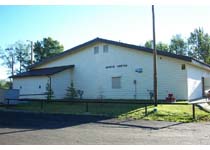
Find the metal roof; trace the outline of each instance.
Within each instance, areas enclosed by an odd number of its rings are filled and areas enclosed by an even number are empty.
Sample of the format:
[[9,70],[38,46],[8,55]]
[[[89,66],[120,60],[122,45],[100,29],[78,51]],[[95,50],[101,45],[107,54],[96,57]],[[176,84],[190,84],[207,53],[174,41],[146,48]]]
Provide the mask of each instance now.
[[11,78],[26,77],[37,76],[47,76],[55,74],[63,71],[67,69],[72,68],[75,66],[73,65],[69,65],[67,66],[53,67],[49,68],[37,69],[35,69],[25,72],[9,77]]
[[[67,55],[80,49],[90,45],[94,44],[98,42],[109,44],[110,44],[123,47],[128,48],[135,50],[141,51],[149,53],[153,53],[153,49],[145,47],[130,44],[114,41],[100,38],[96,38],[94,39],[77,46],[67,50],[52,57],[47,58],[40,62],[38,62],[30,66],[29,67],[29,68],[33,68],[44,64],[50,62]],[[160,55],[169,57],[186,61],[191,62],[193,60],[199,63],[200,64],[210,68],[210,65],[209,65],[205,63],[188,56],[179,55],[168,52],[163,51],[159,50],[157,50],[157,54]]]

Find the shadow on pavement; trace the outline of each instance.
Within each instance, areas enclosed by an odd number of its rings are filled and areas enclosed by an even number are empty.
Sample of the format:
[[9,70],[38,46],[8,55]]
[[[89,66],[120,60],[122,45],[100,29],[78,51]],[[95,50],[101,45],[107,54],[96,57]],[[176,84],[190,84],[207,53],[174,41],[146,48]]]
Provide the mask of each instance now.
[[42,113],[16,112],[0,111],[0,128],[5,128],[24,129],[56,129],[61,128],[74,126],[87,123],[96,122],[102,120],[110,119],[110,117],[99,116],[87,115],[79,115],[59,114],[46,114]]
[[11,134],[24,132],[28,132],[33,131],[40,130],[42,129],[28,129],[22,130],[18,129],[17,131],[17,129],[14,131],[4,132],[0,132],[0,135]]
[[123,127],[127,127],[140,128],[144,129],[157,130],[168,128],[174,126],[180,125],[184,123],[178,122],[180,123],[173,123],[168,125],[164,125],[159,127],[156,127],[153,125],[154,126],[150,125],[140,125],[130,124],[118,122],[117,123],[109,122],[100,121],[96,123],[99,123],[97,124],[111,125],[115,125]]
[[88,123],[92,123],[108,125],[113,126],[113,125],[123,127],[130,127],[146,129],[157,130],[166,128],[182,124],[183,123],[174,123],[166,124],[160,127],[155,127],[155,125],[154,124],[148,125],[136,125],[131,122],[127,121],[116,122],[115,118],[114,120],[109,117],[102,116],[84,115],[79,115],[59,114],[51,114],[22,112],[18,112],[0,111],[0,128],[7,128],[14,129],[14,131],[9,130],[11,131],[7,132],[5,129],[5,132],[0,132],[0,135],[16,133],[33,131],[45,129],[56,129],[75,126]]

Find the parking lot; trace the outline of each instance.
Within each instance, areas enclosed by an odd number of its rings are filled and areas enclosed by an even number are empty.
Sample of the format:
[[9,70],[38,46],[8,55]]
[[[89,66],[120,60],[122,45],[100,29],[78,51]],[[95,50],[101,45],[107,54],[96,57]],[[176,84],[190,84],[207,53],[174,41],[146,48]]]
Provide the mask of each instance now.
[[6,144],[13,145],[13,144],[34,145],[38,144],[40,145],[45,144],[49,145],[56,144],[74,145],[76,144],[80,145],[87,144],[121,144],[146,144],[150,145],[157,144],[165,145],[170,144],[210,144],[210,122],[200,123],[180,123],[157,121],[133,120],[120,120],[113,118],[99,116],[83,115],[74,115],[54,114],[28,113],[20,112],[0,111],[0,144],[2,145]]

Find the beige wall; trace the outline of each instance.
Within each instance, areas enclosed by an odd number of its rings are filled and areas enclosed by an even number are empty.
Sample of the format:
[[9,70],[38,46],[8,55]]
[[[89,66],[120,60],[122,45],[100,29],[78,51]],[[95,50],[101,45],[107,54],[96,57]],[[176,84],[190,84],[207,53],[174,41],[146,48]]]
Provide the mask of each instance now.
[[[135,88],[133,80],[137,80],[137,99],[149,99],[149,94],[147,90],[153,89],[153,69],[152,65],[153,59],[152,54],[112,45],[109,45],[109,53],[103,53],[103,43],[99,43],[81,50],[57,60],[41,66],[39,68],[51,67],[67,65],[75,65],[73,73],[74,80],[75,86],[78,89],[84,90],[84,98],[98,98],[102,96],[103,98],[132,99],[134,98]],[[158,98],[161,99],[165,99],[165,98],[169,92],[174,94],[177,99],[187,99],[187,70],[181,70],[181,65],[187,62],[163,56],[158,56]],[[111,82],[111,77],[121,76],[122,82],[122,89],[112,89]],[[126,64],[128,67],[118,67],[107,69],[106,70],[106,66],[110,66],[112,65],[117,66],[118,65]],[[93,49],[94,46],[99,46],[99,54],[95,55],[94,56]],[[143,73],[136,73],[135,70],[137,68],[143,68]]]

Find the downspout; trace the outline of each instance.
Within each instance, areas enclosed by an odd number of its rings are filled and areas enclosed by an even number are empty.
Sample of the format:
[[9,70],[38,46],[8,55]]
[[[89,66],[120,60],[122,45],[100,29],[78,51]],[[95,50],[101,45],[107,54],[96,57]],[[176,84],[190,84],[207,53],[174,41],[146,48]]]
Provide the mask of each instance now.
[[134,99],[138,98],[137,97],[137,81],[135,80],[133,81],[134,85]]
[[[51,82],[52,84],[51,77],[52,76],[48,76],[49,80],[50,92],[53,90],[52,89],[52,85]],[[50,99],[51,101],[51,96]],[[51,94],[51,93],[50,93],[50,94]]]
[[52,89],[51,84],[51,76],[48,76],[49,80],[49,84],[51,90]]

